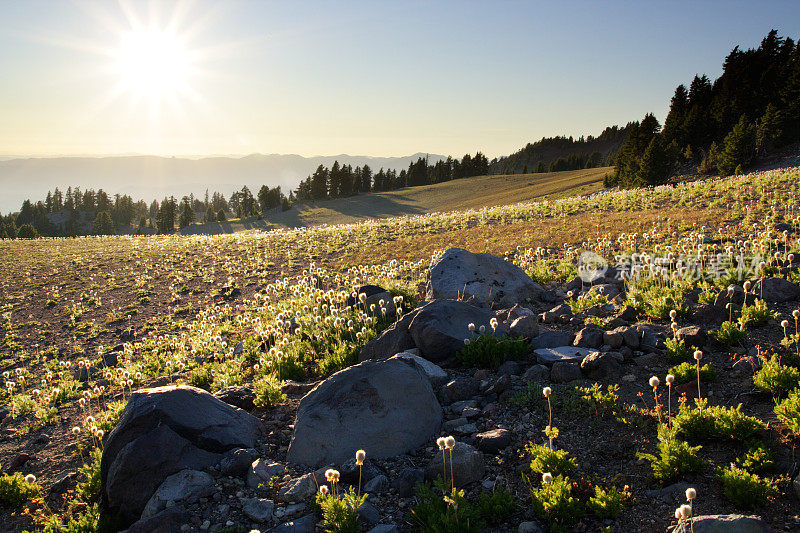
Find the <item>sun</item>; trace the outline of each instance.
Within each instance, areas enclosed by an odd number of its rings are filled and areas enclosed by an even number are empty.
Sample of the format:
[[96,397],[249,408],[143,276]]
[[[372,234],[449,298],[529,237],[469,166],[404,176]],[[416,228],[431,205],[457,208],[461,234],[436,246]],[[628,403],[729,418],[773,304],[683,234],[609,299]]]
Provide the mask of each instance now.
[[165,99],[173,99],[189,92],[191,78],[193,71],[193,55],[179,36],[166,30],[148,29],[139,29],[124,33],[121,37],[119,47],[114,51],[115,69],[119,77],[120,89],[129,93],[137,99],[147,99],[155,103]]

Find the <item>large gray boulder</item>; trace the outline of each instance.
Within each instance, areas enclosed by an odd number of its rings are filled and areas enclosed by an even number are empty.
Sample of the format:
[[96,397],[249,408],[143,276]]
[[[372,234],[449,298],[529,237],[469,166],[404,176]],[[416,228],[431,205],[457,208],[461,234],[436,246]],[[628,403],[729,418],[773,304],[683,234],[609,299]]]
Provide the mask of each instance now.
[[328,464],[340,464],[353,456],[358,449],[364,449],[368,457],[375,458],[391,457],[417,448],[434,436],[441,426],[442,411],[427,376],[412,362],[395,358],[384,361],[367,361],[338,372],[322,382],[304,397],[299,404],[294,431],[287,458],[292,463],[316,467]]
[[415,348],[415,344],[409,332],[409,326],[414,318],[425,306],[424,305],[413,310],[405,315],[399,320],[385,330],[378,336],[367,343],[361,348],[359,355],[359,361],[361,362],[372,359],[380,360],[388,358],[398,353]]
[[512,263],[494,255],[482,253],[475,254],[460,248],[450,248],[433,260],[427,274],[426,295],[427,299],[458,299],[473,300],[476,304],[499,308],[511,307],[515,304],[540,297],[544,291],[542,287],[531,279],[524,271]]
[[[500,336],[508,331],[503,324],[498,324],[497,329],[493,330],[489,323],[494,316],[490,311],[458,300],[435,300],[421,307],[409,326],[409,332],[414,343],[419,349],[423,357],[435,362],[439,362],[453,356],[464,347],[464,339],[475,339],[481,326],[485,327],[485,334]],[[474,324],[475,328],[474,332],[469,331],[469,324]]]
[[261,422],[246,412],[226,404],[203,390],[186,386],[166,386],[136,391],[124,409],[118,424],[108,437],[101,460],[101,494],[103,511],[118,514],[124,525],[128,525],[139,519],[146,505],[156,490],[168,476],[187,469],[201,471],[220,462],[226,451],[236,448],[254,448],[263,429]]
[[[752,289],[752,293],[758,298],[762,298],[768,302],[786,302],[796,300],[800,297],[800,288],[795,284],[783,278],[776,278],[768,277],[760,280],[755,283]],[[751,305],[754,300],[752,296],[748,298]]]

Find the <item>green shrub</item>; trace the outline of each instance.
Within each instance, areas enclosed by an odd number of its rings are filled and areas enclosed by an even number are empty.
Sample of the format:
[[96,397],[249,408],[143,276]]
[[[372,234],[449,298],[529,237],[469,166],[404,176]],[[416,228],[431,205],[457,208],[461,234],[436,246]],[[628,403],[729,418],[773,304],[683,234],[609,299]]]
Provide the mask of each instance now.
[[485,525],[477,508],[465,499],[463,490],[453,489],[448,491],[440,476],[433,489],[429,483],[417,484],[415,492],[417,503],[410,511],[408,519],[420,531],[428,533],[479,533],[484,529]]
[[352,486],[340,496],[329,494],[317,493],[316,502],[320,506],[325,523],[326,531],[333,533],[357,533],[360,529],[358,522],[358,510],[364,503],[369,495],[365,494],[358,496]]
[[23,504],[26,501],[38,496],[40,492],[40,488],[35,482],[31,483],[27,482],[21,473],[16,473],[12,474],[5,474],[0,477],[0,506],[16,508]]
[[566,302],[570,307],[573,313],[576,314],[596,305],[606,304],[610,301],[606,295],[597,293],[586,293],[588,294],[581,295],[575,298],[568,299]]
[[526,451],[532,455],[532,459],[530,465],[532,472],[536,474],[542,474],[548,472],[554,475],[561,474],[567,475],[577,467],[577,462],[575,458],[569,457],[567,450],[551,450],[548,445],[541,445],[530,443],[526,447]]
[[531,344],[524,339],[505,336],[498,338],[490,334],[483,334],[475,337],[459,352],[458,357],[462,365],[469,367],[490,368],[497,369],[504,361],[520,359],[531,351]]
[[678,316],[684,316],[686,312],[685,301],[685,296],[692,288],[691,283],[687,281],[673,281],[669,285],[665,285],[659,280],[641,278],[628,283],[627,302],[640,314],[655,319],[667,319],[673,309],[677,311]]
[[619,384],[607,385],[607,392],[603,392],[599,384],[595,383],[590,387],[576,387],[576,391],[581,394],[581,401],[585,403],[596,415],[603,416],[607,414],[614,415],[616,412],[616,403],[619,397],[617,393],[619,389]]
[[[668,373],[674,375],[677,384],[687,383],[697,380],[697,365],[689,362],[684,362],[669,369]],[[700,366],[700,380],[705,383],[716,381],[716,373],[714,367],[710,363]]]
[[749,472],[758,474],[770,471],[774,468],[774,462],[772,454],[768,447],[763,443],[758,441],[754,441],[749,444],[747,452],[741,458],[737,460],[737,465]]
[[691,408],[681,404],[678,414],[673,418],[673,425],[676,435],[681,435],[691,442],[709,440],[714,438],[741,441],[746,441],[755,436],[765,426],[759,419],[742,413],[740,404],[735,408],[728,408],[721,406],[715,406],[707,407],[707,401],[703,399],[695,401],[697,408]]
[[741,315],[738,321],[742,330],[749,326],[756,327],[764,325],[771,319],[776,319],[779,317],[779,313],[771,311],[764,300],[756,299],[753,305],[744,305],[741,310]]
[[551,523],[556,527],[563,527],[568,526],[576,522],[585,514],[584,507],[580,501],[572,495],[572,484],[569,478],[559,474],[548,483],[544,483],[539,489],[531,487],[531,493],[532,507],[539,517]]
[[785,395],[789,391],[797,386],[800,379],[800,373],[795,367],[781,365],[778,355],[773,355],[768,359],[762,359],[762,368],[755,375],[753,379],[754,385],[763,391],[768,392],[775,398],[779,398]]
[[101,447],[94,447],[90,453],[90,461],[79,469],[80,474],[84,477],[85,481],[77,483],[77,491],[82,500],[87,503],[96,501],[99,497],[100,493],[101,473],[100,468],[102,453]]
[[654,478],[664,484],[676,479],[685,473],[702,471],[705,462],[696,455],[702,446],[691,446],[686,442],[677,438],[674,431],[662,424],[659,428],[658,446],[659,456],[639,452],[638,457],[650,460]]
[[778,495],[779,491],[772,481],[751,473],[734,465],[719,469],[718,475],[723,485],[725,496],[740,509],[751,510],[764,505],[770,500]]
[[255,394],[254,405],[261,408],[267,408],[275,406],[285,400],[285,396],[282,391],[281,384],[273,374],[267,374],[253,381],[253,389]]
[[717,331],[710,331],[711,335],[721,343],[727,346],[733,346],[739,344],[744,339],[746,332],[744,328],[739,326],[738,324],[730,321],[724,321]]
[[513,511],[515,507],[513,496],[508,492],[504,490],[496,490],[490,493],[482,493],[478,501],[477,506],[480,515],[493,525],[498,525],[504,521]]
[[775,406],[774,411],[780,421],[784,423],[795,435],[800,434],[800,389],[793,389],[784,400]]
[[671,362],[687,361],[691,358],[695,350],[694,347],[688,346],[686,345],[684,340],[678,340],[674,338],[668,338],[663,342],[665,343],[666,353]]
[[608,518],[612,519],[617,517],[624,507],[626,500],[630,497],[630,493],[625,490],[621,491],[616,487],[612,486],[608,491],[597,484],[594,488],[594,496],[590,497],[586,507],[596,516],[604,519]]

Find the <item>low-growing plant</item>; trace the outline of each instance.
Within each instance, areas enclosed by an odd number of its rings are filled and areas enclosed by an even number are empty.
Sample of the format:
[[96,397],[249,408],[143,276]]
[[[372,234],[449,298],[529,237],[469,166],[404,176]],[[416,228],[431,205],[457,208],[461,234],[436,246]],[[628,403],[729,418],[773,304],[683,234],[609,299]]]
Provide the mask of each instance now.
[[0,506],[16,508],[23,504],[26,501],[36,497],[40,494],[40,489],[34,478],[28,479],[19,472],[11,474],[5,474],[0,477]]
[[742,305],[741,314],[738,321],[741,329],[748,327],[758,327],[766,324],[769,320],[778,318],[779,313],[770,310],[764,300],[756,299],[752,305]]
[[769,393],[775,398],[781,398],[789,391],[798,386],[800,379],[800,373],[797,368],[786,366],[781,364],[780,359],[777,355],[773,355],[768,359],[762,357],[762,367],[754,376],[753,381],[755,386],[761,390]]
[[625,502],[632,496],[626,486],[621,490],[614,486],[609,489],[605,489],[599,485],[595,485],[594,490],[594,494],[587,503],[587,508],[597,517],[603,519],[612,519],[617,517],[624,507]]
[[255,396],[254,405],[261,408],[268,408],[280,404],[285,398],[281,388],[281,382],[272,374],[268,374],[256,379],[253,383],[253,388]]
[[576,390],[582,395],[581,399],[597,416],[616,415],[616,403],[619,397],[617,393],[619,389],[619,384],[608,385],[605,393],[597,382],[590,387],[576,387]]
[[668,338],[664,340],[665,350],[669,360],[673,362],[688,361],[691,357],[695,350],[694,347],[688,346],[685,343],[683,339]]
[[505,490],[495,490],[490,493],[482,493],[478,501],[477,506],[480,515],[493,525],[499,525],[512,513],[515,507],[515,503],[512,494]]
[[547,481],[543,481],[539,488],[530,487],[532,506],[539,517],[549,522],[554,530],[560,530],[577,522],[585,513],[584,506],[572,493],[572,483],[568,477],[560,474],[556,476],[549,476]]
[[556,474],[568,474],[574,470],[577,466],[577,462],[575,458],[569,457],[567,450],[553,450],[548,446],[531,443],[529,443],[524,449],[533,456],[530,465],[531,471],[536,474],[542,474],[548,472]]
[[[697,378],[697,365],[690,363],[688,361],[680,364],[669,369],[668,373],[674,375],[677,384],[681,384],[696,380]],[[716,373],[714,367],[710,362],[700,367],[700,380],[707,383],[716,381]]]
[[735,408],[728,408],[721,406],[707,406],[707,399],[695,399],[696,408],[689,407],[685,404],[681,405],[678,413],[673,419],[673,428],[677,435],[682,436],[691,442],[704,441],[716,438],[732,440],[743,442],[755,436],[765,425],[758,419],[741,412],[742,403]]
[[676,431],[661,423],[658,433],[658,456],[646,453],[639,453],[638,457],[650,460],[654,478],[664,484],[676,479],[685,473],[696,472],[701,472],[706,462],[696,455],[702,446],[691,446],[686,442],[676,437]]
[[102,455],[102,448],[96,447],[91,450],[89,460],[85,465],[79,468],[79,474],[85,479],[77,484],[77,492],[83,501],[89,503],[97,501],[100,494],[101,472],[100,468]]
[[774,468],[774,462],[773,455],[769,448],[762,442],[758,441],[754,441],[749,444],[748,449],[743,456],[737,460],[737,465],[749,472],[758,474],[770,471]]
[[594,306],[609,303],[608,297],[604,294],[595,292],[591,292],[572,298],[567,299],[566,302],[570,307],[574,315]]
[[357,533],[360,529],[358,521],[358,510],[364,503],[368,496],[367,494],[357,495],[355,489],[351,486],[347,492],[345,492],[340,496],[321,491],[317,493],[316,502],[319,506],[321,510],[325,524],[326,531],[332,533]]
[[458,357],[462,365],[469,367],[490,368],[497,369],[504,361],[520,359],[531,351],[530,343],[523,339],[506,336],[499,338],[489,334],[483,334],[470,339],[460,351]]
[[433,487],[428,482],[415,485],[415,493],[417,504],[410,509],[409,519],[420,531],[431,533],[479,533],[485,527],[485,523],[481,518],[479,510],[465,498],[464,491],[455,488],[451,490],[446,487],[446,482],[439,476]]
[[727,346],[733,346],[739,344],[744,338],[746,334],[746,330],[737,323],[730,321],[725,321],[720,326],[718,330],[710,332],[711,336],[721,343]]
[[774,411],[780,421],[784,423],[790,431],[796,435],[800,434],[800,388],[791,391],[786,398],[775,406]]
[[771,480],[758,476],[734,465],[719,469],[718,475],[723,485],[724,492],[727,498],[738,507],[745,510],[751,510],[764,505],[779,494],[779,490]]

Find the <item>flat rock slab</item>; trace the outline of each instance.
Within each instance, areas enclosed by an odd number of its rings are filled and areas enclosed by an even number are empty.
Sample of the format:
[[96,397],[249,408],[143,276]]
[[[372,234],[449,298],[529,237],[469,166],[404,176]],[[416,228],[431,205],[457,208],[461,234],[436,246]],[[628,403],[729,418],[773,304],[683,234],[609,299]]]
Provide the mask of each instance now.
[[538,364],[551,365],[557,362],[570,362],[578,364],[586,357],[595,351],[584,347],[568,346],[563,346],[554,348],[541,348],[534,351]]
[[[694,517],[693,521],[692,530],[696,533],[768,533],[771,531],[767,523],[762,520],[759,516],[750,516],[734,514],[728,515],[703,515]],[[668,529],[668,533],[676,533],[681,530],[676,525]]]
[[364,449],[368,457],[377,458],[392,457],[416,448],[429,441],[440,429],[442,418],[442,410],[427,376],[414,365],[400,359],[390,359],[383,361],[366,361],[336,373],[322,382],[301,400],[298,408],[293,437],[289,447],[287,458],[292,463],[318,467],[328,464],[340,464],[353,457],[357,450]]

